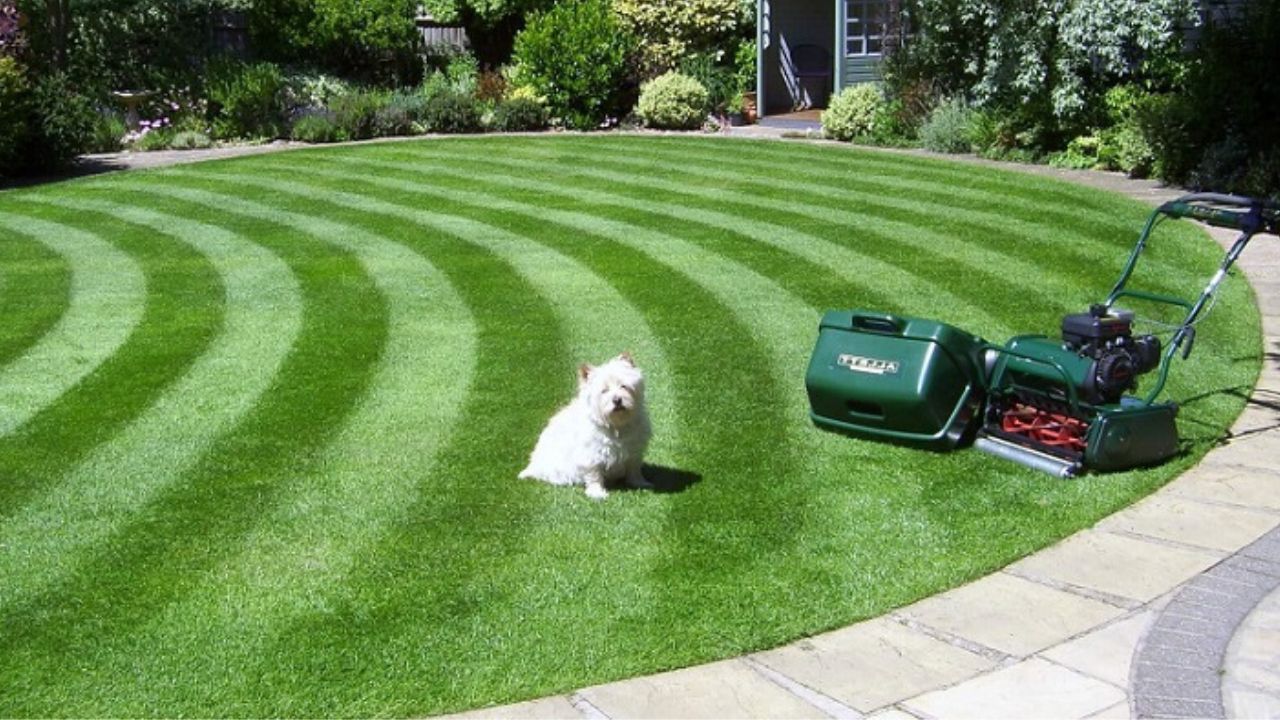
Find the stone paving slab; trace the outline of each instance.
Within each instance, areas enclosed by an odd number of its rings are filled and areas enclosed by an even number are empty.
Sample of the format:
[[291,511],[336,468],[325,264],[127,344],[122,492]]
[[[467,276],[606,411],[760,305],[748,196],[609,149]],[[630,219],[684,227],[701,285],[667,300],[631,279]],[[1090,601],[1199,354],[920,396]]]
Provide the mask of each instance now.
[[902,610],[899,614],[912,620],[1014,656],[1024,657],[1114,619],[1124,613],[1122,609],[1003,573],[996,573],[959,588],[934,596]]
[[870,712],[933,688],[954,683],[994,667],[993,661],[887,619],[877,619],[805,640],[776,650],[754,655],[754,659],[772,669],[863,713]]
[[1251,510],[1223,507],[1161,493],[1140,502],[1107,518],[1098,525],[1099,529],[1128,532],[1224,552],[1232,552],[1252,542],[1280,523],[1280,517]]
[[1280,477],[1232,466],[1201,464],[1181,476],[1168,485],[1162,495],[1173,495],[1265,509],[1280,512]]
[[1119,687],[1127,687],[1130,675],[1134,653],[1142,636],[1155,617],[1155,612],[1149,610],[1136,613],[1067,642],[1058,645],[1041,654],[1045,658],[1082,673],[1111,683]]
[[584,689],[578,694],[610,718],[620,720],[629,718],[828,718],[827,714],[779,686],[765,679],[743,660],[736,659]]
[[1083,718],[1124,702],[1126,693],[1118,688],[1041,659],[1033,658],[982,676],[974,680],[907,700],[903,704],[909,711],[937,719],[964,718],[999,720],[1005,718],[1020,720],[1027,718]]
[[1223,558],[1222,553],[1181,548],[1100,531],[1083,531],[1050,548],[1023,559],[1009,567],[1013,572],[1083,587],[1142,602],[1150,601],[1212,566]]

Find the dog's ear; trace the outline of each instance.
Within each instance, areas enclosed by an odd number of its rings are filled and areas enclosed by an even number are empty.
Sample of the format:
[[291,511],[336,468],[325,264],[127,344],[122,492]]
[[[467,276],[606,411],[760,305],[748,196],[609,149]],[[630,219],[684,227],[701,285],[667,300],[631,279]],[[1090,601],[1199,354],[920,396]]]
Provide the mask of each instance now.
[[629,351],[625,351],[619,355],[617,359],[621,360],[633,367],[635,367],[635,363],[633,357]]
[[578,380],[580,385],[585,384],[588,380],[590,375],[594,370],[595,368],[588,364],[584,363],[579,366],[577,373]]

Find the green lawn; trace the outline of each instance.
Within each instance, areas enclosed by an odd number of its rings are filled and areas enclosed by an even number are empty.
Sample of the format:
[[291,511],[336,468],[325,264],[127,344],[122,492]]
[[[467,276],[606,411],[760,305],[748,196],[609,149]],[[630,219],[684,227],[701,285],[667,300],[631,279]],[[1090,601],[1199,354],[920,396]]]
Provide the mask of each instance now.
[[[1260,367],[1259,318],[1248,286],[1233,277],[1169,385],[1188,452],[1161,468],[1062,482],[972,451],[940,455],[842,438],[810,426],[802,378],[823,309],[863,307],[936,318],[1000,341],[1015,333],[1055,332],[1061,316],[1106,296],[1148,211],[1130,201],[1051,181],[908,156],[815,145],[609,135],[441,140],[313,150],[84,179],[0,195],[0,716],[408,716],[507,702],[752,651],[870,617],[989,572],[1099,519],[1166,482],[1208,450],[1239,411]],[[515,479],[546,419],[572,393],[577,362],[603,360],[628,348],[647,372],[655,436],[648,459],[665,492],[620,492],[597,504],[580,491]],[[1222,253],[1206,236],[1185,223],[1162,228],[1134,285],[1183,294],[1198,292]]]

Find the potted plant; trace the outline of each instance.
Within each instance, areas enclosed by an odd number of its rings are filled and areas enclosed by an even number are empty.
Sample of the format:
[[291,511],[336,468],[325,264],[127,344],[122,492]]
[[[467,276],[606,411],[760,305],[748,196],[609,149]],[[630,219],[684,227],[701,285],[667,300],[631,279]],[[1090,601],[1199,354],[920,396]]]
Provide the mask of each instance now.
[[742,126],[748,124],[744,110],[744,100],[743,93],[739,92],[733,95],[728,101],[726,105],[726,112],[729,124],[732,126]]
[[758,117],[757,95],[755,91],[741,93],[742,103],[742,110],[744,117],[746,123],[750,124],[755,123]]

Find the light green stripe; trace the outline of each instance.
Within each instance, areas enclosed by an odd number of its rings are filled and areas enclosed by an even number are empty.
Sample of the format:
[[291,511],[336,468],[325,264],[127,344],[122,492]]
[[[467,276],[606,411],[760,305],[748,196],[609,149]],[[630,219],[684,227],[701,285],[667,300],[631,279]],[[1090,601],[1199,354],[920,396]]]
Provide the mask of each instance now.
[[[641,315],[610,285],[582,264],[531,239],[492,225],[460,217],[403,207],[370,196],[337,191],[294,181],[253,177],[238,174],[174,169],[176,173],[194,178],[202,177],[251,186],[304,198],[319,199],[356,210],[396,217],[419,226],[454,236],[466,242],[489,250],[509,263],[550,301],[564,318],[570,354],[585,360],[604,360],[630,348],[654,367],[665,367],[659,343]],[[300,167],[297,176],[354,177],[338,174],[313,172],[314,166],[308,165],[305,170]],[[386,185],[375,178],[353,176],[374,185]],[[571,375],[574,368],[567,368],[566,373]]]
[[124,343],[142,318],[146,303],[146,280],[138,264],[125,253],[91,233],[64,224],[0,211],[0,222],[13,232],[31,237],[66,258],[71,274],[69,306],[57,324],[24,354],[0,369],[0,437],[10,434],[73,387],[116,352]]
[[[945,198],[964,198],[991,203],[991,194],[925,181],[905,180],[863,171],[860,177],[854,169],[847,175],[825,173],[808,168],[797,171],[794,165],[764,164],[697,152],[697,147],[671,149],[661,146],[644,148],[646,157],[659,157],[669,161],[651,161],[622,154],[623,145],[616,145],[617,152],[609,156],[609,163],[645,170],[664,169],[663,175],[679,177],[690,175],[722,181],[728,168],[738,168],[743,181],[757,183],[766,182],[769,188],[793,191],[798,200],[813,197],[839,201],[855,208],[862,201],[917,214],[933,213],[936,217],[970,223],[1002,235],[1017,237],[1038,245],[1067,245],[1104,256],[1116,254],[1115,243],[1102,240],[1095,236],[1073,231],[1049,220],[1032,221],[1011,217],[1007,209],[1016,208],[1033,213],[1044,208],[1042,204],[1007,195],[1001,197],[999,205],[985,211],[947,205]],[[868,214],[852,215],[844,213],[830,215],[856,229],[872,221],[893,237],[933,237],[955,245],[953,238],[900,221],[873,218],[875,211]],[[974,257],[1006,258],[1031,267],[1006,253],[996,252],[971,243],[960,243]],[[858,189],[860,181],[891,188],[899,194]],[[838,211],[822,206],[813,210],[820,219]],[[806,212],[802,202],[789,205],[795,212]],[[709,170],[690,160],[717,166],[716,170]],[[574,172],[591,172],[575,168]]]
[[[365,185],[420,193],[492,210],[505,210],[539,218],[630,246],[711,292],[719,301],[760,333],[763,345],[773,350],[770,358],[774,376],[781,379],[802,377],[818,316],[816,311],[770,280],[741,265],[676,236],[648,228],[579,212],[564,211],[506,199],[496,192],[472,192],[448,191],[428,185],[352,171],[349,167],[326,168],[312,162],[307,169],[308,176],[337,179],[359,178]],[[412,218],[432,215],[396,204],[343,192],[324,193],[335,202],[383,214]],[[806,426],[798,425],[789,432],[799,442],[806,443],[813,435]],[[792,396],[793,412],[798,412],[805,401],[801,393]],[[464,223],[468,221],[436,214],[437,222]],[[602,312],[578,299],[574,302],[594,313]],[[278,181],[268,180],[263,185],[277,185]]]
[[[391,169],[433,176],[444,176],[471,181],[482,179],[489,186],[504,186],[578,201],[627,206],[676,220],[688,220],[732,231],[756,241],[830,269],[851,284],[883,297],[909,296],[933,315],[954,314],[958,308],[994,332],[1008,332],[1001,322],[951,292],[937,287],[906,270],[850,248],[786,226],[752,218],[748,221],[732,214],[618,195],[607,191],[560,187],[552,184],[503,175],[453,169],[442,163],[426,168],[406,163],[323,158],[329,164],[335,163]],[[549,213],[553,211],[508,200],[496,194],[454,191],[418,183],[415,191],[474,203],[481,199],[486,208],[522,208],[524,212]],[[612,223],[624,233],[647,232],[644,228],[626,223]],[[816,326],[816,315],[806,321],[805,328],[811,332]],[[536,170],[545,170],[546,163],[521,164]],[[659,233],[653,242],[663,242],[672,235]],[[760,277],[745,267],[733,264],[744,272]],[[683,246],[693,247],[681,239]],[[741,304],[735,301],[729,307]]]
[[[397,243],[357,227],[201,189],[134,181],[118,183],[136,195],[184,200],[230,214],[278,223],[349,251],[360,261],[386,300],[389,316],[387,345],[366,395],[320,460],[324,471],[290,487],[268,520],[246,539],[243,550],[229,559],[181,602],[170,607],[150,631],[170,636],[217,628],[219,632],[246,633],[266,644],[275,625],[286,626],[291,617],[323,610],[325,600],[386,528],[401,520],[423,478],[431,474],[438,452],[447,442],[470,390],[476,358],[476,326],[471,313],[447,278],[422,256]],[[205,657],[217,666],[246,663],[248,658],[221,658],[216,647]],[[260,643],[237,645],[237,652],[252,652]]]
[[[371,529],[395,520],[404,495],[395,488],[415,486],[431,473],[426,455],[438,448],[450,426],[466,420],[458,417],[475,352],[473,326],[459,298],[443,302],[437,295],[408,287],[389,295],[393,331],[389,355],[403,354],[403,365],[384,369],[389,375],[330,449],[326,476],[313,479],[312,489],[283,504],[280,516],[249,539],[244,549],[185,602],[172,606],[139,634],[175,647],[225,633],[271,638],[271,633],[290,626],[290,618],[326,612],[370,541]],[[604,280],[578,262],[518,234],[471,220],[410,210],[365,196],[326,190],[309,184],[196,170],[174,170],[180,180],[212,179],[326,204],[397,217],[432,231],[446,233],[488,250],[512,265],[562,316],[572,356],[598,362],[631,348],[649,373],[655,426],[673,427],[675,396],[662,346],[639,312]],[[380,284],[379,274],[403,273],[403,255],[417,256],[392,243],[376,242],[355,227],[201,191],[155,186],[151,191],[286,223],[361,253]],[[253,642],[237,647],[237,656],[218,663],[231,679],[210,684],[234,683],[240,668],[252,667]],[[650,457],[661,457],[665,445],[679,440],[669,434],[656,440]],[[533,427],[528,437],[498,439],[532,447],[540,428]],[[477,478],[477,482],[501,484],[523,482],[513,477]],[[569,386],[574,367],[566,367],[564,377],[545,381]],[[452,382],[457,385],[444,396],[428,392]],[[397,337],[396,326],[417,326],[417,331]],[[374,255],[388,254],[375,269]],[[464,328],[457,327],[459,316],[468,317]]]
[[[999,226],[1015,225],[1033,239],[1052,231],[1073,242],[1097,243],[1098,239],[1082,233],[1064,232],[1060,224],[1049,221],[1010,220],[1004,210],[1016,208],[1032,213],[1043,213],[1046,201],[1037,201],[1007,193],[998,195],[999,204],[992,204],[993,192],[973,189],[959,179],[933,180],[916,176],[908,178],[882,173],[885,169],[900,173],[911,170],[913,166],[904,163],[892,164],[852,155],[837,156],[845,167],[821,169],[814,164],[792,158],[788,160],[758,152],[747,155],[728,156],[721,152],[708,152],[709,148],[701,144],[676,147],[660,143],[643,145],[644,155],[668,159],[676,164],[682,174],[689,169],[688,162],[694,160],[724,169],[738,169],[746,180],[766,180],[772,186],[843,199],[866,198],[910,210],[915,203],[935,205],[940,212],[977,223],[997,222]],[[610,162],[646,164],[643,158],[628,157],[622,154],[640,147],[622,140],[602,141],[600,146],[611,150]],[[990,210],[976,210],[939,204],[938,199],[962,199],[989,205]],[[883,191],[871,192],[861,191],[857,185],[864,182],[901,193],[896,196]],[[971,175],[987,172],[980,168],[973,168]],[[1112,247],[1102,242],[1099,247]],[[898,197],[911,199],[899,201]]]
[[[618,185],[673,193],[722,202],[734,202],[766,210],[800,216],[846,228],[849,238],[860,243],[881,243],[877,236],[893,238],[893,243],[914,248],[956,266],[958,273],[967,267],[999,273],[1012,288],[1021,288],[1023,296],[1034,291],[1055,298],[1069,298],[1084,295],[1084,288],[1078,283],[1064,281],[1056,274],[1043,272],[1042,267],[979,244],[969,243],[914,225],[825,206],[812,206],[802,201],[812,193],[798,187],[795,201],[784,201],[721,187],[712,188],[651,178],[641,173],[611,171],[575,164],[569,174],[606,181],[602,186]],[[722,181],[725,176],[723,170],[703,169],[692,163],[684,166],[638,162],[610,155],[609,161],[651,169],[662,168],[670,170],[666,177],[693,176]],[[601,195],[638,208],[658,212],[670,204],[642,200],[606,189],[585,192],[574,189],[573,194],[585,200]],[[502,155],[501,164],[531,170],[542,170],[555,155],[523,152]],[[826,265],[834,261],[827,249],[805,256],[816,263]],[[866,255],[841,259],[845,268],[866,268]],[[414,169],[402,163],[361,160],[364,164],[405,170]],[[447,161],[451,153],[420,153],[413,154]],[[739,219],[735,225],[726,226],[741,232],[741,226],[754,223]],[[775,179],[770,182],[776,187],[789,187],[787,182]],[[1035,277],[1035,288],[1021,282]],[[865,280],[861,271],[855,275]],[[919,212],[920,205],[912,205]]]
[[103,540],[162,490],[189,470],[216,440],[252,408],[272,382],[302,328],[302,302],[299,286],[287,265],[274,254],[230,232],[215,227],[119,203],[78,198],[41,198],[28,201],[46,203],[70,210],[102,212],[176,238],[206,256],[221,277],[225,290],[225,313],[222,330],[204,355],[139,418],[61,479],[51,492],[26,506],[0,528],[0,545],[10,550],[0,554],[0,607],[16,604],[70,573],[84,553],[98,551]]

